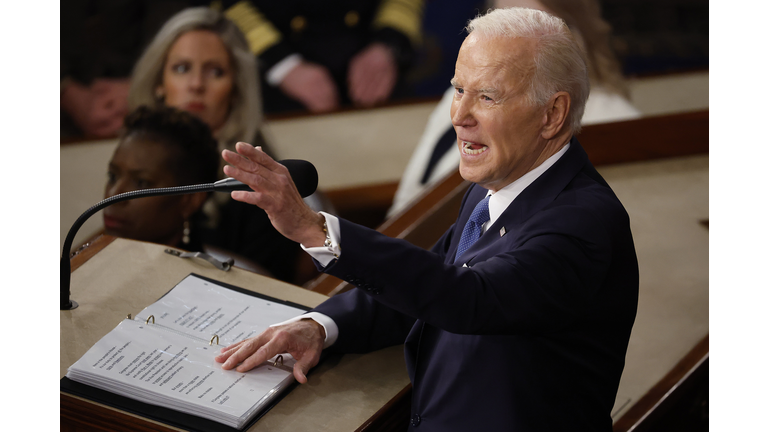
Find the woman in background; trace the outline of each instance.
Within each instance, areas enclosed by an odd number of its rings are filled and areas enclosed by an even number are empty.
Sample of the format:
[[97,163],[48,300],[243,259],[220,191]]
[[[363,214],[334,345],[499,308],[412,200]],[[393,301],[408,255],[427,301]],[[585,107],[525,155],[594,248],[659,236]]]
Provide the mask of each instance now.
[[[591,88],[582,119],[582,125],[627,120],[640,117],[640,113],[629,101],[629,92],[621,72],[620,65],[610,47],[610,25],[601,18],[598,0],[496,0],[492,2],[495,8],[524,7],[546,11],[564,20],[586,54]],[[404,172],[387,216],[391,216],[407,207],[412,201],[429,187],[458,169],[461,154],[456,150],[456,135],[451,122],[450,111],[455,89],[449,87],[428,120],[425,130]]]
[[[162,107],[151,108],[143,106],[129,114],[125,119],[116,149],[108,166],[107,182],[105,188],[105,198],[136,190],[211,183],[218,179],[220,157],[217,144],[208,125],[191,114],[171,107]],[[177,248],[194,251],[204,251],[221,259],[234,258],[236,266],[263,274],[272,275],[269,271],[250,259],[217,246],[216,234],[206,227],[206,216],[202,209],[212,193],[199,192],[183,195],[150,197],[124,201],[111,205],[104,210],[103,217],[106,234],[114,236],[162,244]]]
[[[154,109],[141,107],[128,115],[116,149],[109,163],[104,198],[137,190],[216,182],[219,163],[218,146],[206,124],[184,111],[162,107]],[[104,225],[106,234],[126,238],[151,242],[187,249],[202,250],[202,241],[199,227],[203,215],[201,210],[209,194],[201,192],[194,194],[152,197],[123,201],[107,207],[103,212]]]
[[[137,63],[132,74],[128,103],[131,109],[144,105],[152,107],[170,106],[189,112],[207,124],[218,143],[217,164],[224,165],[219,153],[225,148],[232,149],[239,140],[261,146],[270,156],[275,157],[260,132],[263,122],[260,93],[254,56],[240,30],[219,12],[206,7],[184,9],[172,17],[160,30]],[[265,268],[274,278],[295,283],[302,283],[317,274],[316,270],[302,261],[300,246],[275,231],[263,209],[233,200],[226,194],[216,194],[205,206],[207,243],[242,256]]]
[[246,40],[236,26],[219,12],[206,7],[188,8],[173,16],[160,30],[138,61],[133,71],[128,99],[129,109],[133,110],[139,106],[171,106],[188,111],[208,124],[219,144],[219,149],[232,148],[237,141],[255,142],[265,148],[260,132],[263,121],[260,92],[254,56],[249,50]]

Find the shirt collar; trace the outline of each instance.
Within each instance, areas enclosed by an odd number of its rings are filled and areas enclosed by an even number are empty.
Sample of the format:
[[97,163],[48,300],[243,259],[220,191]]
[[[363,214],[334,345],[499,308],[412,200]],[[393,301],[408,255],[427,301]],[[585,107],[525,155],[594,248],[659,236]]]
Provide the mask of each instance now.
[[562,149],[547,159],[541,164],[521,177],[498,191],[494,193],[490,191],[488,193],[491,197],[489,201],[489,208],[490,220],[484,225],[484,229],[491,226],[509,206],[517,196],[561,158],[571,145],[569,141]]

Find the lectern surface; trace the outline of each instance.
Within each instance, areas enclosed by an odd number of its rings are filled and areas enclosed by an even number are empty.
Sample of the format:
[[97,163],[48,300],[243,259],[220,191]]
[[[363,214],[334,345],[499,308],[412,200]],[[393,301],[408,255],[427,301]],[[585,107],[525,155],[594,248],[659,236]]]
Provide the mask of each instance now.
[[[72,272],[72,298],[80,305],[76,310],[60,312],[60,378],[66,374],[67,367],[76,361],[99,339],[111,330],[128,314],[134,315],[159,298],[190,273],[195,273],[277,298],[313,307],[322,302],[326,296],[237,268],[224,273],[203,260],[182,259],[165,253],[164,246],[121,239],[117,239]],[[312,371],[307,384],[298,386],[248,430],[255,431],[311,430],[316,431],[355,431],[409,383],[401,345],[365,355],[348,355],[338,358],[330,358]],[[86,401],[78,400],[82,404],[91,404]],[[154,422],[146,421],[150,428]]]

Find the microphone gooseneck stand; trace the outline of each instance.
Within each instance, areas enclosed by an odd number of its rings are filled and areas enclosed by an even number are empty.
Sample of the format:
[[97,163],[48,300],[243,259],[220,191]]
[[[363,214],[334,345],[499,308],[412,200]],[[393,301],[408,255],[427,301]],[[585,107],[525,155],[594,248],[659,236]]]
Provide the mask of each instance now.
[[[251,191],[250,187],[243,183],[231,178],[227,178],[213,183],[196,185],[149,189],[140,190],[123,193],[104,199],[86,211],[78,218],[70,229],[64,241],[60,265],[60,310],[71,310],[77,308],[78,304],[70,298],[70,285],[71,277],[70,251],[76,234],[85,221],[98,211],[110,205],[124,201],[139,198],[158,196],[181,195],[202,192],[229,192],[239,190]],[[300,194],[304,199],[316,191],[318,180],[317,171],[311,163],[303,160],[283,160],[278,162],[287,167]]]
[[101,201],[87,210],[78,218],[70,229],[64,242],[60,266],[60,310],[68,310],[75,309],[78,305],[76,302],[70,299],[70,274],[71,270],[70,259],[70,252],[74,238],[80,227],[84,224],[87,219],[100,210],[110,205],[124,201],[138,198],[158,196],[179,195],[201,192],[208,192],[216,190],[215,183],[208,184],[139,190],[123,193],[108,198]]

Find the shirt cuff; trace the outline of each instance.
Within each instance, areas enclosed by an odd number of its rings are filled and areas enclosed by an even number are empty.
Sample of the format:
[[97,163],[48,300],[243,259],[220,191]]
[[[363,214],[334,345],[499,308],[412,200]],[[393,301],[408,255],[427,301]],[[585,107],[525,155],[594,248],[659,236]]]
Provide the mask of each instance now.
[[304,319],[312,319],[323,327],[325,331],[326,337],[324,342],[323,349],[330,347],[338,339],[338,328],[335,322],[329,317],[318,312],[309,312],[307,313],[276,324],[271,325],[270,327],[274,327],[289,324]]
[[266,82],[272,86],[279,86],[287,75],[304,60],[300,54],[291,54],[280,61],[271,68],[269,70],[266,74]]
[[318,212],[325,217],[327,230],[331,240],[331,245],[327,247],[326,246],[312,247],[308,248],[301,244],[302,249],[308,253],[313,258],[324,267],[331,263],[335,259],[339,258],[341,253],[340,242],[340,225],[337,217],[322,211]]

